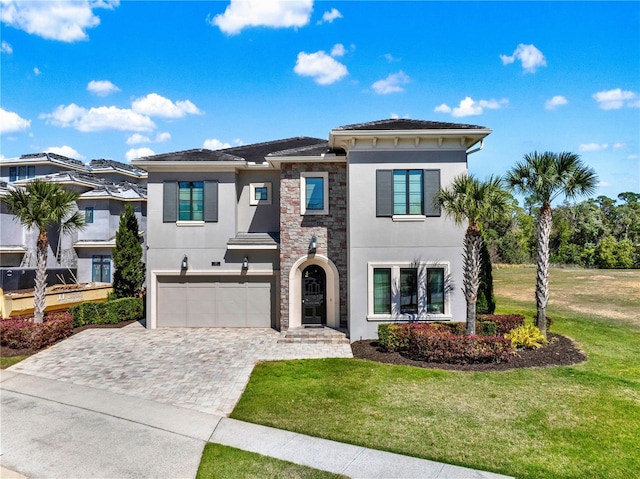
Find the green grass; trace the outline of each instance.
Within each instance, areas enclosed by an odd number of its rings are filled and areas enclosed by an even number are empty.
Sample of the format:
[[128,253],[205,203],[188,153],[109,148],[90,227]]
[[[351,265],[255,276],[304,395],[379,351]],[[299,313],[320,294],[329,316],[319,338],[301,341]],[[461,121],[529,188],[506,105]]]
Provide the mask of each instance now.
[[27,358],[29,356],[15,356],[11,357],[0,357],[0,369],[5,369]]
[[[590,359],[585,363],[572,366],[480,373],[440,371],[374,363],[369,361],[334,359],[262,363],[257,366],[242,398],[232,414],[234,418],[354,444],[527,478],[632,478],[640,469],[640,456],[637,451],[640,432],[640,327],[634,318],[640,310],[640,295],[633,289],[640,284],[640,272],[634,271],[622,281],[616,272],[591,272],[584,270],[553,270],[551,278],[552,299],[547,312],[555,319],[552,330],[573,338]],[[507,268],[494,270],[499,312],[521,312],[532,318],[536,312],[533,297],[535,268]],[[606,317],[610,307],[615,311],[615,318]]]
[[241,479],[250,478],[273,479],[277,478],[288,479],[333,479],[346,477],[339,475],[307,467],[245,451],[217,444],[207,444],[204,449],[201,462],[195,479]]

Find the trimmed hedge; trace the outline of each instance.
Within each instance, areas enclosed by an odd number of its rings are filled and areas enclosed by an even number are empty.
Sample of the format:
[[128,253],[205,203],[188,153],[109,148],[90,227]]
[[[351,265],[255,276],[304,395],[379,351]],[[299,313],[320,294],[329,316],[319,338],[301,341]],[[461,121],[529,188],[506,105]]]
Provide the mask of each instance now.
[[71,335],[73,331],[73,317],[67,312],[55,312],[46,314],[43,323],[34,323],[26,316],[11,318],[0,321],[0,345],[16,349],[28,349],[39,350]]
[[494,333],[497,328],[495,321],[489,321],[484,323],[477,329],[493,334],[466,336],[464,323],[417,323],[383,324],[378,326],[379,345],[383,350],[391,352],[395,351],[401,352],[412,360],[445,363],[507,362],[514,353],[511,341]]
[[455,363],[459,364],[476,363],[508,362],[514,353],[511,341],[503,337],[495,336],[458,335],[435,328],[427,328],[431,325],[426,324],[419,328],[412,328],[406,355],[412,360],[442,363]]
[[123,321],[132,320],[140,320],[143,316],[143,302],[142,298],[123,298],[104,302],[86,302],[69,308],[69,312],[73,315],[73,323],[74,327],[79,327],[91,324],[116,324]]

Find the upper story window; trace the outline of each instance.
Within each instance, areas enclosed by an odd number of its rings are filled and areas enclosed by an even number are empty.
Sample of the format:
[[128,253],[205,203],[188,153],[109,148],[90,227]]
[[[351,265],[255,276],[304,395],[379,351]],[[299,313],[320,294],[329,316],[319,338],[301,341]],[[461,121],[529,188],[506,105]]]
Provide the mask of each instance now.
[[394,170],[376,170],[376,217],[423,217],[440,216],[440,208],[433,202],[440,188],[440,170],[404,169]]
[[90,224],[94,222],[94,208],[92,207],[86,207],[84,213],[84,220],[85,224]]
[[9,167],[9,181],[12,182],[25,179],[30,179],[35,177],[35,166],[25,166]]
[[268,205],[272,204],[271,182],[264,182],[260,183],[250,183],[250,205],[254,206],[261,205]]
[[393,170],[393,211],[394,215],[423,215],[423,170]]
[[189,223],[218,222],[218,181],[168,181],[163,183],[163,222],[185,222]]
[[300,175],[301,182],[300,186],[301,194],[301,214],[318,214],[325,215],[329,213],[328,202],[328,172],[301,172]]
[[196,182],[179,182],[178,201],[178,220],[183,221],[203,221],[204,184],[201,180]]

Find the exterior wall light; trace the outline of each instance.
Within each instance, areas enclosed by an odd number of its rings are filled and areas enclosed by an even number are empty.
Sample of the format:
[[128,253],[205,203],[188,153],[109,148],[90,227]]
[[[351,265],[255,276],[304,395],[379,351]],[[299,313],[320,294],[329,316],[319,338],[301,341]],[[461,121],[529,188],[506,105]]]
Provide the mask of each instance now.
[[311,242],[310,240],[309,247],[309,253],[316,253],[317,245],[317,239],[316,235],[312,235]]
[[243,261],[242,262],[242,269],[247,270],[249,266],[249,262],[248,257],[244,257]]
[[186,271],[188,268],[188,260],[186,255],[184,255],[182,260],[181,263],[181,269]]

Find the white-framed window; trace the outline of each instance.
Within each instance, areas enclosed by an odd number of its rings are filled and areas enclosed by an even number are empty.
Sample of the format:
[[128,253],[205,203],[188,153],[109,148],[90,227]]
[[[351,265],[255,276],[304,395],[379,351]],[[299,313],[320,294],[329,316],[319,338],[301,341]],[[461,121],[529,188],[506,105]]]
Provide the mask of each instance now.
[[329,178],[328,172],[300,172],[300,190],[301,194],[300,207],[300,211],[301,215],[327,215],[329,212],[328,200],[329,188],[328,184]]
[[450,319],[450,307],[446,284],[449,273],[449,264],[445,262],[431,263],[394,263],[369,263],[368,268],[368,320],[395,320],[410,319],[415,320],[438,319]]
[[272,186],[271,182],[263,182],[261,183],[250,183],[250,205],[254,206],[261,205],[272,205]]

